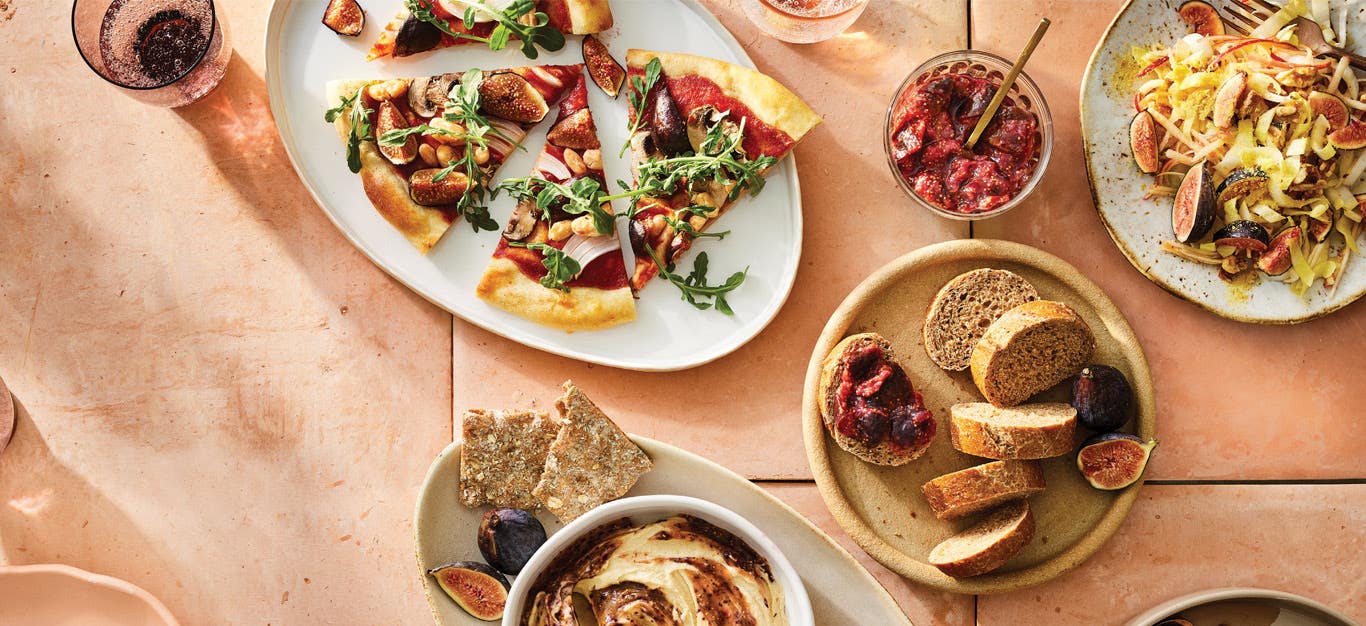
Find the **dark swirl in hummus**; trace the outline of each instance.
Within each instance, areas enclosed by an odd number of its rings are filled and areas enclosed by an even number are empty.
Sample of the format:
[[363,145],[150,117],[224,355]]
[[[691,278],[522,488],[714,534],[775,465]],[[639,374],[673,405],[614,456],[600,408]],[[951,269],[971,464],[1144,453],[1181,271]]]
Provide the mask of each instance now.
[[603,525],[584,535],[560,553],[532,585],[520,623],[524,626],[579,626],[583,624],[653,626],[705,625],[710,626],[786,626],[787,620],[782,590],[765,559],[734,534],[698,518],[681,515],[643,526],[624,518]]

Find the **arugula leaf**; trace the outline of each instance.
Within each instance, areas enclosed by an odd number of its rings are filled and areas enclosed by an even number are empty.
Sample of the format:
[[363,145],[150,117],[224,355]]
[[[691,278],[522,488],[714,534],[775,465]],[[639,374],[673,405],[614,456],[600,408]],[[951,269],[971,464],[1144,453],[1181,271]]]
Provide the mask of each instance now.
[[636,113],[636,118],[629,129],[626,142],[620,150],[618,156],[622,157],[629,148],[631,139],[635,136],[643,124],[645,115],[644,111],[647,95],[656,85],[662,72],[662,64],[657,56],[647,64],[643,79],[639,75],[631,77],[630,88],[627,94],[631,107]]
[[707,284],[707,274],[709,267],[709,260],[706,252],[700,252],[694,262],[693,269],[686,278],[676,273],[674,264],[664,265],[653,248],[647,247],[647,251],[659,269],[659,275],[680,289],[683,300],[700,310],[706,310],[714,307],[718,311],[727,315],[733,315],[733,311],[726,299],[726,295],[740,286],[746,278],[748,269],[734,273],[719,285]]
[[542,264],[548,273],[539,280],[540,284],[547,288],[568,292],[569,288],[565,283],[576,277],[582,270],[578,262],[560,250],[546,243],[533,243],[509,242],[510,246],[530,249],[539,252],[543,255]]
[[[679,219],[665,215],[664,219],[666,223],[677,231],[684,233],[693,238],[713,238],[719,240],[724,239],[732,231],[704,232],[696,230],[687,219]],[[717,209],[712,207],[694,205],[678,210],[686,216],[697,215],[708,217]]]
[[[431,9],[431,0],[405,0],[405,5],[414,17],[432,25],[453,38],[475,41],[487,44],[491,50],[497,51],[505,48],[513,35],[522,42],[521,49],[526,58],[535,59],[539,54],[538,47],[547,51],[557,51],[565,46],[565,37],[549,24],[549,17],[546,13],[535,11],[535,0],[517,0],[500,13],[484,5],[482,1],[476,0],[467,8],[460,22],[466,31],[474,28],[479,15],[490,16],[499,23],[488,37],[481,37],[468,32],[455,30],[446,20],[435,15]],[[530,25],[521,21],[529,15]]]
[[587,177],[576,179],[569,184],[556,183],[535,177],[506,179],[498,185],[497,190],[508,190],[512,196],[520,200],[534,200],[546,223],[552,222],[550,210],[554,207],[572,215],[592,215],[597,232],[605,235],[612,233],[617,215],[603,208],[605,203],[630,194],[605,195],[598,181]]
[[347,161],[350,171],[356,173],[361,170],[360,147],[363,141],[373,140],[372,129],[369,121],[372,110],[363,106],[359,90],[349,97],[343,97],[341,101],[337,106],[327,110],[324,117],[328,123],[334,123],[343,113],[347,114],[350,127],[347,140]]

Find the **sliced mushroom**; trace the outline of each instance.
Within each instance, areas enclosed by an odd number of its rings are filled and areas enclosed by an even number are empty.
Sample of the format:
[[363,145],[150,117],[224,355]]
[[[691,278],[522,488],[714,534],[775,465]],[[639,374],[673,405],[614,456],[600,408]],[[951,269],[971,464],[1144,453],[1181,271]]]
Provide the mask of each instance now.
[[694,152],[699,154],[703,152],[702,147],[710,129],[716,124],[721,124],[723,133],[727,136],[733,136],[742,132],[739,124],[730,118],[728,112],[722,112],[710,105],[706,105],[697,109],[690,114],[687,124],[688,140]]
[[437,76],[414,78],[408,90],[408,101],[411,110],[420,116],[430,118],[439,115],[449,100],[449,91],[459,78],[459,74],[442,74]]
[[681,113],[666,84],[660,83],[649,93],[654,102],[647,105],[647,109],[653,112],[650,127],[651,135],[657,148],[667,155],[672,156],[689,150],[690,146],[687,133],[686,122]]
[[537,207],[534,199],[524,199],[519,201],[502,234],[503,237],[511,241],[521,241],[534,231],[537,221]]
[[552,144],[565,148],[580,150],[599,149],[601,145],[597,135],[597,130],[590,110],[583,109],[557,122],[547,134],[547,138]]
[[452,171],[439,181],[434,180],[435,175],[442,170],[438,168],[419,169],[412,173],[409,179],[409,194],[413,201],[424,206],[437,206],[455,203],[462,197],[469,187],[469,179],[464,173]]
[[523,77],[511,72],[503,72],[487,76],[480,85],[479,89],[483,108],[486,112],[508,120],[524,123],[536,123],[542,120],[549,111],[549,107],[541,93]]
[[[376,122],[376,137],[381,137],[391,131],[404,129],[409,127],[409,123],[403,113],[391,102],[386,100],[379,104]],[[418,139],[416,135],[409,135],[403,145],[389,146],[382,143],[377,143],[379,150],[383,156],[393,164],[402,165],[410,163],[418,156],[419,150]]]

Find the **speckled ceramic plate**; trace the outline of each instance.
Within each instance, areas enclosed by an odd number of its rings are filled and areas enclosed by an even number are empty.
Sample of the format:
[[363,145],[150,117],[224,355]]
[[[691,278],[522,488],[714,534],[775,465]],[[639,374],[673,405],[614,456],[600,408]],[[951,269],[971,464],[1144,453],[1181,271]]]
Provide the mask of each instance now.
[[160,601],[144,590],[130,583],[108,576],[96,574],[66,565],[45,564],[0,567],[0,624],[22,626],[178,626],[178,622]]
[[[881,585],[842,548],[793,509],[744,478],[704,458],[654,440],[633,435],[632,439],[648,453],[655,465],[626,495],[630,496],[664,494],[690,496],[720,504],[750,521],[769,537],[795,566],[807,589],[817,624],[911,625],[909,621]],[[445,448],[432,465],[420,492],[415,514],[417,564],[427,598],[437,624],[444,626],[475,626],[489,623],[475,620],[456,605],[425,572],[432,567],[449,562],[466,560],[483,561],[476,545],[476,533],[481,517],[488,507],[466,508],[458,500],[460,441]],[[563,526],[543,510],[537,516],[552,535]]]
[[[1127,321],[1100,289],[1066,262],[1034,248],[1013,242],[986,240],[960,240],[928,246],[897,259],[868,277],[848,296],[827,323],[815,347],[807,371],[803,401],[803,429],[808,458],[820,492],[838,523],[876,560],[913,581],[953,592],[979,594],[1009,591],[1045,582],[1085,561],[1117,530],[1138,494],[1141,482],[1114,493],[1093,489],[1077,471],[1073,454],[1042,461],[1047,489],[1029,500],[1038,526],[1033,540],[1001,569],[981,576],[956,580],[926,562],[930,550],[941,541],[969,525],[972,519],[949,523],[933,517],[920,486],[938,476],[989,461],[955,451],[948,438],[948,408],[956,403],[983,401],[968,372],[945,372],[926,355],[921,338],[924,318],[933,297],[946,282],[961,273],[980,268],[1004,269],[1017,273],[1035,286],[1043,299],[1066,302],[1088,323],[1099,345],[1093,360],[1123,370],[1134,390],[1138,417],[1122,429],[1147,439],[1155,436],[1156,411],[1147,361]],[[926,454],[901,468],[868,464],[841,449],[826,432],[820,415],[818,385],[822,360],[847,335],[872,331],[885,336],[937,422],[938,432]],[[1070,393],[1066,383],[1037,397],[1034,401],[1068,402]]]
[[[1175,42],[1189,31],[1177,17],[1176,8],[1182,0],[1130,0],[1120,11],[1097,46],[1090,61],[1080,91],[1081,122],[1088,174],[1095,204],[1111,236],[1135,268],[1163,288],[1218,315],[1239,321],[1268,324],[1289,324],[1311,320],[1344,307],[1366,294],[1366,263],[1353,258],[1338,288],[1331,294],[1320,285],[1312,288],[1304,299],[1296,295],[1283,283],[1263,278],[1249,287],[1234,287],[1219,278],[1215,267],[1186,261],[1160,250],[1160,242],[1171,238],[1170,199],[1145,200],[1143,196],[1152,179],[1136,169],[1129,146],[1128,129],[1134,112],[1131,87],[1133,68],[1124,62],[1132,46]],[[1348,19],[1348,28],[1354,41],[1366,41],[1366,5],[1356,7],[1357,15]]]
[[1127,624],[1127,626],[1152,626],[1165,619],[1178,616],[1191,621],[1194,626],[1218,626],[1226,624],[1241,626],[1358,626],[1350,618],[1319,602],[1282,591],[1251,588],[1228,588],[1202,591],[1173,599],[1145,612]]

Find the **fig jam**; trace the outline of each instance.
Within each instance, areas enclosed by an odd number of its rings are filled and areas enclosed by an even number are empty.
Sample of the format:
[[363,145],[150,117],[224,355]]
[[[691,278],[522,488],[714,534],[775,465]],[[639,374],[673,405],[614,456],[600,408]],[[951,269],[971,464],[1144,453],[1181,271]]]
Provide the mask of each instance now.
[[985,79],[965,74],[944,74],[926,77],[903,93],[896,106],[891,133],[892,156],[901,175],[921,198],[939,208],[959,214],[972,215],[991,211],[1007,203],[1020,192],[1033,174],[1038,162],[1038,120],[1011,98],[1007,98],[972,149],[964,148],[969,136],[997,90],[997,85]]
[[867,345],[847,351],[842,358],[844,365],[837,394],[837,417],[835,427],[840,434],[854,439],[865,446],[874,447],[886,441],[896,450],[916,448],[931,440],[937,427],[932,415],[925,407],[921,395],[914,390],[908,377],[900,365],[889,360],[883,350],[877,345]]

